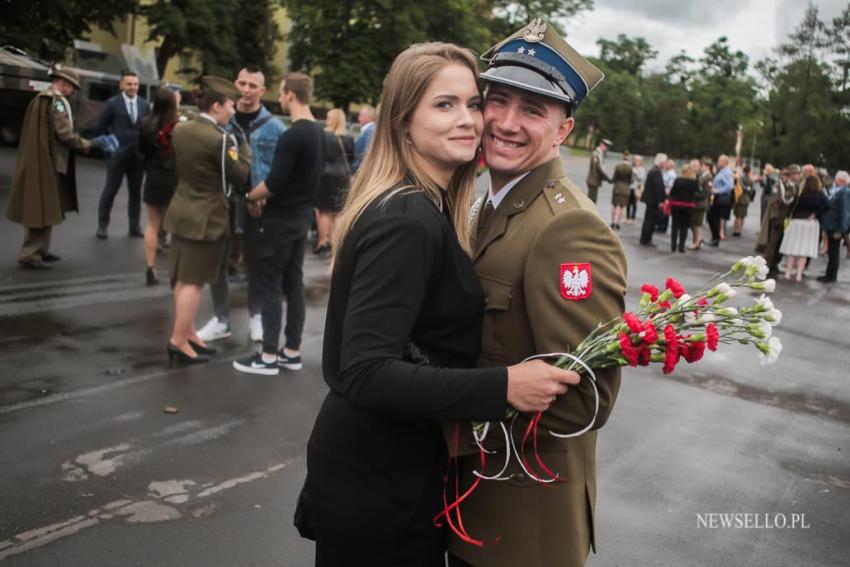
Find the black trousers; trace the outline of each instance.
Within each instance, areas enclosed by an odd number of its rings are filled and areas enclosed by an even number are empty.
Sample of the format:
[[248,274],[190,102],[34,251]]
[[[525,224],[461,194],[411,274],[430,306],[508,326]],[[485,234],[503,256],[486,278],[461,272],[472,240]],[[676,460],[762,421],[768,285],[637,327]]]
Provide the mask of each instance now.
[[659,206],[658,204],[651,204],[647,203],[646,206],[641,230],[640,241],[641,244],[648,244],[652,242],[652,236],[655,229]]
[[827,246],[828,262],[826,270],[826,277],[833,280],[837,279],[837,275],[839,267],[841,249],[843,241],[843,238],[836,239],[832,238],[832,232],[828,232],[827,237],[828,241]]
[[282,215],[263,216],[262,227],[257,233],[255,255],[257,288],[263,327],[263,353],[277,353],[282,321],[281,293],[286,299],[287,305],[284,346],[295,351],[300,347],[306,312],[303,270],[305,243],[312,216],[312,209],[297,209]]
[[691,208],[683,207],[672,207],[671,220],[672,225],[671,234],[671,250],[684,250],[690,222]]
[[107,172],[106,183],[100,197],[98,209],[98,224],[100,228],[108,228],[112,207],[123,180],[126,175],[128,190],[128,218],[130,230],[140,230],[141,200],[141,191],[143,176],[143,166],[142,159],[134,148],[115,153],[107,162]]
[[635,190],[630,190],[628,203],[626,209],[626,219],[635,219],[637,210],[637,200]]

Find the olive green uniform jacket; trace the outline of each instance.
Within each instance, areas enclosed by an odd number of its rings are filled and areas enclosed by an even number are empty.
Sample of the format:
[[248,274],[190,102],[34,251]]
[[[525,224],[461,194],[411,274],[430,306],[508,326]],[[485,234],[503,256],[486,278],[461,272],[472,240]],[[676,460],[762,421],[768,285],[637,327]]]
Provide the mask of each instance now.
[[205,116],[201,115],[194,120],[178,124],[171,135],[178,178],[178,184],[164,219],[164,228],[179,238],[202,241],[213,241],[230,237],[229,202],[227,195],[227,185],[243,188],[250,171],[251,152],[247,142],[237,146],[231,136]]
[[628,196],[630,192],[630,188],[633,180],[633,167],[628,161],[622,161],[616,166],[612,176],[613,182],[613,186],[612,191],[614,195]]
[[603,181],[611,182],[611,178],[607,174],[602,167],[602,161],[603,157],[602,152],[598,150],[594,150],[591,157],[586,183],[588,187],[600,187]]
[[[619,240],[599,215],[594,204],[567,178],[561,161],[558,157],[534,169],[512,189],[480,232],[475,245],[474,264],[486,297],[486,302],[479,367],[513,365],[534,354],[572,351],[596,325],[622,315],[626,288],[626,258]],[[620,368],[596,371],[600,406],[593,431],[576,438],[558,439],[548,434],[549,430],[565,433],[582,430],[593,418],[594,396],[587,378],[554,403],[541,420],[539,451],[545,464],[565,481],[544,487],[525,476],[514,458],[508,471],[511,481],[483,481],[461,508],[464,525],[472,536],[490,542],[500,537],[501,543],[480,548],[453,539],[449,550],[472,564],[493,567],[553,567],[583,565],[594,539],[593,522],[596,487],[596,430],[607,422],[620,385]],[[566,299],[562,292],[562,267],[566,263],[590,263],[591,275],[586,299]],[[478,465],[478,452],[470,437],[461,441],[464,488],[472,483],[472,469]],[[504,452],[488,456],[487,475],[496,474],[503,463]],[[516,423],[517,447],[530,416],[524,414]],[[498,428],[487,438],[488,449],[504,442]]]
[[[52,85],[35,96],[28,106],[23,124],[21,142],[18,151],[10,196],[7,208],[7,218],[28,228],[42,228],[61,223],[65,212],[78,210],[74,170],[68,171],[73,150],[88,151],[91,144],[74,131],[70,106],[67,99]],[[63,184],[59,175],[69,175]]]

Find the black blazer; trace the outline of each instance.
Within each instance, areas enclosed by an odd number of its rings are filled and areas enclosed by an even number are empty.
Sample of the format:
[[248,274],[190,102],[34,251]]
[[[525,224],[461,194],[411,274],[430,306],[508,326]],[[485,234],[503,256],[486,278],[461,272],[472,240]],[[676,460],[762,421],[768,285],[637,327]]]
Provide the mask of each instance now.
[[664,201],[666,197],[666,193],[664,185],[663,176],[659,168],[654,166],[647,175],[643,194],[641,200],[648,205],[658,205]]
[[139,129],[142,120],[149,111],[149,104],[147,100],[139,96],[136,97],[137,107],[137,120],[135,124],[131,121],[123,96],[119,93],[106,101],[98,121],[97,130],[98,134],[113,134],[118,139],[120,152],[132,149],[137,149]]
[[677,177],[671,189],[670,196],[671,201],[689,203],[695,203],[697,193],[699,189],[699,185],[696,179],[681,177]]
[[[424,192],[414,189],[374,201],[360,216],[338,253],[332,277],[323,344],[323,375],[330,390],[319,413],[308,444],[308,487],[319,540],[348,551],[350,565],[422,565],[424,556],[442,552],[444,534],[432,527],[431,520],[441,508],[444,468],[448,458],[439,423],[452,420],[497,420],[505,417],[508,373],[505,368],[476,369],[485,299],[470,259],[457,242],[451,223]],[[391,548],[403,555],[388,557],[389,550],[374,550],[372,557],[358,557],[358,550],[377,538],[398,543]],[[413,363],[408,353],[412,342],[430,362],[430,366]]]

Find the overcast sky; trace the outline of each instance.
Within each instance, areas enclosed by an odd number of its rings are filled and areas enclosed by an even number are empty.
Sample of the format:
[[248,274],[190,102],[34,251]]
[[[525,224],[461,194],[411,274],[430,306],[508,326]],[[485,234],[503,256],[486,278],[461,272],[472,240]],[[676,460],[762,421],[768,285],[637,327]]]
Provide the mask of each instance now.
[[[660,53],[648,66],[654,70],[663,69],[669,58],[683,50],[697,59],[706,47],[722,35],[726,35],[733,49],[739,49],[749,55],[751,65],[766,55],[770,55],[773,48],[782,43],[801,20],[807,4],[805,0],[596,0],[592,11],[579,14],[566,23],[569,42],[582,54],[596,56],[600,53],[595,40],[602,38],[614,40],[619,33],[643,37]],[[817,0],[814,4],[818,7],[821,20],[829,22],[843,10],[850,0]]]

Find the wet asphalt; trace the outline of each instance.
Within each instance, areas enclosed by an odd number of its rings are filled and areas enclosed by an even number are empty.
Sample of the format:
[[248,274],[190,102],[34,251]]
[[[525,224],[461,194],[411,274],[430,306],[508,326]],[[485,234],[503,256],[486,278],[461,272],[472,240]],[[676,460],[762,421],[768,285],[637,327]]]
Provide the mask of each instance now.
[[[215,343],[222,351],[210,365],[188,369],[168,367],[165,352],[173,308],[167,284],[146,288],[141,240],[127,237],[126,192],[123,188],[114,206],[109,240],[95,240],[97,200],[105,178],[103,162],[84,158],[77,162],[81,211],[54,229],[52,250],[64,259],[50,272],[23,271],[15,263],[23,231],[4,217],[0,221],[0,514],[0,563],[23,566],[165,566],[252,567],[313,565],[312,544],[299,538],[290,520],[305,471],[305,442],[326,389],[320,372],[321,336],[328,289],[327,261],[308,255],[305,271],[309,298],[303,348],[304,370],[268,377],[239,374],[231,368],[232,357],[252,351],[247,335],[244,283],[233,286],[233,338]],[[850,260],[844,260],[837,284],[825,286],[813,279],[825,269],[825,258],[814,260],[802,284],[780,283],[773,299],[785,315],[777,334],[786,346],[776,365],[761,367],[754,350],[729,345],[700,363],[664,377],[659,369],[627,369],[615,411],[598,438],[597,552],[589,566],[846,566],[850,548],[850,390],[846,371],[850,360]],[[620,233],[629,258],[629,305],[635,305],[641,283],[662,284],[667,274],[677,276],[686,287],[698,284],[753,250],[758,205],[753,205],[743,237],[723,242],[720,248],[670,255],[666,236],[656,235],[659,249],[637,247],[638,226],[624,225]],[[0,147],[0,208],[5,212],[14,160],[13,149]],[[574,157],[566,162],[569,175],[582,185],[588,160]],[[609,216],[610,184],[601,189],[600,212]],[[209,317],[212,305],[205,291],[198,325]],[[719,527],[725,520],[714,514],[751,514],[732,519],[733,527]],[[161,275],[167,275],[167,257],[157,260]],[[558,277],[559,263],[575,259],[553,259],[553,277]],[[734,528],[735,520],[755,526]]]

